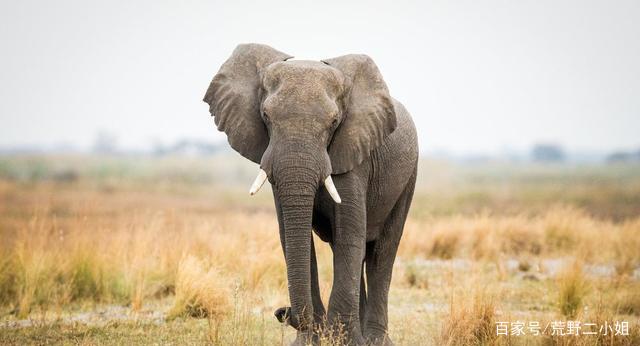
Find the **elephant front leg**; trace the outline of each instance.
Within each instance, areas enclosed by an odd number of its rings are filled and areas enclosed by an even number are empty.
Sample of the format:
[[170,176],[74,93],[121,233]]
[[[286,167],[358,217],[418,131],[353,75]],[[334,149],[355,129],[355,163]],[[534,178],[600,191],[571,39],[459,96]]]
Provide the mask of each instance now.
[[328,307],[328,321],[334,336],[346,339],[346,343],[352,345],[361,345],[365,343],[362,333],[360,319],[360,304],[362,265],[365,254],[366,232],[366,221],[364,201],[350,200],[346,197],[341,205],[335,207],[334,234],[332,243],[334,276],[333,285]]

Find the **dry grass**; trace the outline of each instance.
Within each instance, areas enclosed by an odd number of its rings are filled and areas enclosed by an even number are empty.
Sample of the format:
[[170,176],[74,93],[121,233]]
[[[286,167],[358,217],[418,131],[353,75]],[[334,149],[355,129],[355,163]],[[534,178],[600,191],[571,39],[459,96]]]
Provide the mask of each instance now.
[[[284,264],[277,235],[277,225],[270,212],[193,214],[181,216],[174,212],[130,212],[107,221],[98,216],[93,220],[71,213],[63,218],[45,210],[36,213],[21,224],[9,243],[4,243],[0,274],[0,293],[10,310],[18,310],[18,315],[24,317],[35,307],[42,309],[79,301],[130,304],[134,310],[141,308],[145,301],[178,291],[179,262],[188,255],[201,259],[221,272],[230,273],[230,280],[235,280],[243,291],[258,293],[256,300],[274,307],[286,303],[286,284]],[[626,258],[635,259],[636,253],[632,251],[622,254],[619,249],[626,244],[635,242],[640,228],[640,221],[631,221],[619,224],[593,219],[574,210],[563,208],[538,217],[509,217],[482,215],[470,218],[455,217],[424,221],[409,220],[399,254],[400,258],[438,258],[445,259],[465,257],[499,263],[506,256],[533,258],[563,256],[583,258],[592,263],[605,263]],[[408,286],[426,289],[429,285],[428,272],[418,266],[409,266],[403,270]],[[328,292],[330,285],[330,260],[327,247],[318,240],[323,279],[323,292]],[[636,268],[634,260],[625,260],[632,265],[621,274],[628,276]],[[573,244],[563,251],[557,240],[564,244]]]
[[640,217],[621,223],[596,219],[573,207],[556,206],[549,208],[547,212],[537,216],[518,215],[514,216],[491,215],[486,213],[468,217],[457,216],[423,220],[415,220],[408,223],[400,250],[401,256],[408,257],[449,259],[456,257],[464,257],[480,260],[494,260],[502,256],[519,257],[557,257],[570,256],[586,260],[592,263],[615,263],[617,271],[620,275],[628,275],[640,265],[639,257]]
[[624,223],[619,231],[614,235],[613,244],[616,255],[614,259],[615,267],[617,273],[622,276],[630,276],[636,268],[640,267],[640,239],[639,233],[640,231],[640,217],[639,219],[631,220]]
[[496,321],[495,314],[496,307],[494,303],[496,298],[485,292],[475,290],[470,294],[461,296],[459,300],[451,300],[450,312],[443,322],[441,331],[434,343],[438,345],[455,346],[491,345],[496,343],[497,337],[495,330]]
[[232,302],[233,296],[232,282],[217,268],[209,265],[203,261],[192,256],[188,256],[180,261],[176,281],[174,305],[167,314],[167,319],[172,319],[178,317],[188,316],[197,318],[208,317],[213,321],[217,321],[226,316],[231,314],[234,306]]
[[[565,335],[545,335],[542,340],[543,345],[576,346],[607,345],[605,346],[634,346],[640,344],[640,320],[635,320],[621,319],[615,316],[611,311],[601,304],[597,304],[591,313],[580,316],[582,321],[587,321],[595,323],[596,327],[584,327],[591,331],[598,331],[593,335],[581,335],[577,337],[573,335],[569,336]],[[625,321],[629,322],[628,335],[616,335],[615,328],[615,321]],[[607,325],[607,333],[601,332],[598,329]],[[544,324],[550,323],[552,321],[545,321]],[[554,319],[557,321],[561,319]]]
[[[0,322],[42,318],[45,328],[1,329],[0,343],[62,343],[74,340],[89,344],[109,344],[114,339],[123,344],[204,343],[224,345],[287,344],[294,334],[291,328],[279,326],[271,314],[276,308],[288,305],[285,265],[279,240],[277,223],[268,191],[250,200],[243,188],[209,186],[218,180],[229,181],[245,174],[243,169],[206,175],[212,167],[186,168],[164,161],[161,168],[144,167],[139,171],[110,167],[80,172],[76,181],[58,181],[35,169],[24,178],[0,178]],[[390,298],[391,338],[399,344],[474,345],[506,344],[507,340],[495,337],[495,322],[514,314],[528,319],[588,318],[597,305],[599,319],[629,320],[636,325],[640,306],[637,270],[640,265],[640,215],[631,208],[624,211],[624,216],[598,217],[588,206],[619,205],[618,198],[635,201],[616,187],[572,190],[571,194],[582,199],[592,196],[584,203],[549,203],[550,196],[533,195],[515,205],[534,200],[531,209],[510,210],[466,208],[487,198],[499,206],[512,198],[491,190],[459,203],[459,213],[435,212],[425,216],[425,188],[437,196],[447,192],[421,185],[401,243]],[[151,310],[164,312],[172,320],[161,325],[110,321],[104,327],[68,326],[65,319],[72,313],[111,305],[127,306],[134,320]],[[327,303],[332,281],[332,260],[328,246],[316,238],[323,299]],[[575,340],[541,337],[519,340],[528,344],[579,344],[589,338]],[[341,344],[339,334],[322,333],[323,344]],[[594,264],[612,269],[604,278],[593,277]],[[545,261],[557,261],[562,264],[581,263],[559,271]],[[601,340],[603,344],[625,345],[631,338]],[[632,192],[637,190],[635,176],[624,178]],[[184,326],[184,336],[179,337],[174,326]],[[151,339],[148,334],[157,334],[160,339]]]
[[[50,303],[59,304],[82,300],[131,304],[136,309],[141,307],[145,299],[173,291],[181,279],[188,279],[189,265],[193,264],[193,260],[180,261],[183,256],[190,255],[205,258],[214,265],[228,272],[232,272],[243,288],[249,291],[271,289],[283,289],[285,282],[282,256],[279,250],[279,240],[266,232],[266,227],[274,227],[274,220],[261,213],[253,215],[243,224],[235,221],[246,217],[242,215],[231,213],[217,216],[214,224],[205,217],[192,216],[194,220],[177,219],[175,215],[159,214],[151,215],[147,224],[138,223],[136,216],[129,225],[112,225],[85,230],[82,217],[71,217],[58,226],[51,217],[36,215],[16,234],[12,244],[6,244],[5,255],[2,259],[1,294],[9,302],[17,307],[21,315],[27,314],[32,306],[45,306]],[[249,250],[250,256],[240,255],[240,249]],[[192,273],[194,278],[203,273]],[[242,228],[229,227],[231,223]],[[263,226],[256,227],[262,221]],[[180,272],[179,263],[183,265]]]
[[566,317],[571,319],[576,317],[582,307],[586,295],[589,289],[589,283],[583,271],[583,266],[577,261],[566,267],[557,279],[559,288],[558,289],[558,305],[561,313]]
[[616,300],[616,304],[617,308],[616,311],[622,314],[640,316],[640,283],[636,282],[630,282],[628,287],[623,287],[618,291],[622,292],[617,296]]

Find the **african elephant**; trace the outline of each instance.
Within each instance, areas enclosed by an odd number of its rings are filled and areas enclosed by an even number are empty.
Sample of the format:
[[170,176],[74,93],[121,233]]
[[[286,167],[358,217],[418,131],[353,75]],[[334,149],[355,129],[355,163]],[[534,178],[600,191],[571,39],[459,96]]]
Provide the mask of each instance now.
[[[293,57],[265,45],[243,44],[237,47],[212,80],[204,98],[219,130],[225,132],[232,148],[248,159],[260,165],[259,174],[249,192],[254,195],[268,178],[272,186],[282,246],[286,263],[290,307],[278,309],[275,315],[298,330],[295,344],[305,344],[316,341],[317,324],[325,320],[331,327],[340,322],[349,344],[391,344],[388,334],[388,295],[395,257],[413,194],[417,172],[418,150],[416,131],[410,115],[401,103],[392,98],[375,63],[367,55],[348,55],[320,61],[287,61]],[[332,290],[326,311],[320,296],[316,258],[311,230],[332,247],[334,275]]]

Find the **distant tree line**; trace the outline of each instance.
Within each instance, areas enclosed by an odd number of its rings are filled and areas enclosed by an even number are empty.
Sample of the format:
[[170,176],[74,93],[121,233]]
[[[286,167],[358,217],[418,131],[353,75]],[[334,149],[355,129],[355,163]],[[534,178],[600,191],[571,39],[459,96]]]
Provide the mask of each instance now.
[[[211,155],[228,150],[226,143],[222,142],[217,143],[194,139],[181,139],[172,144],[167,145],[158,141],[152,145],[150,153],[155,156],[178,155],[201,156]],[[112,133],[105,131],[99,131],[95,137],[92,149],[93,153],[104,155],[125,154],[139,153],[148,154],[149,152],[145,152],[126,150],[121,148],[118,142],[118,137]]]
[[[204,156],[231,151],[225,141],[213,142],[195,139],[181,139],[172,144],[165,144],[158,141],[152,145],[150,153],[156,156],[180,155],[195,156]],[[518,158],[543,163],[561,163],[576,158],[567,154],[561,145],[553,143],[539,143],[534,145],[529,152],[528,157],[518,156]],[[100,154],[128,154],[132,151],[122,150],[118,144],[118,138],[113,134],[104,131],[100,131],[96,134],[92,152]],[[640,162],[640,149],[635,151],[617,151],[605,156],[594,156],[599,161],[604,161],[609,163],[624,162]],[[483,161],[492,160],[491,156],[484,156],[475,156],[470,161],[482,162]],[[149,150],[144,152],[137,152],[143,154],[149,154]]]
[[227,151],[226,143],[214,143],[200,140],[184,139],[170,145],[155,144],[153,150],[153,154],[158,156],[171,155],[191,155],[195,156],[206,155],[211,155],[222,152]]
[[531,159],[536,162],[562,162],[566,160],[566,155],[562,147],[558,145],[554,144],[537,144],[532,148],[531,153]]
[[634,152],[633,151],[629,152],[621,151],[614,152],[607,156],[606,161],[611,163],[622,162],[640,162],[640,150],[638,150]]

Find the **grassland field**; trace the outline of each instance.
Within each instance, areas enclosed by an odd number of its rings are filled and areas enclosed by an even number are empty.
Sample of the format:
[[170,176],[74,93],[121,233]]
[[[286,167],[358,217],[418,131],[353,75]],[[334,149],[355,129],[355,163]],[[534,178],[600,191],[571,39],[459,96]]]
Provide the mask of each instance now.
[[[267,188],[252,198],[246,192],[256,173],[256,166],[231,155],[204,157],[91,156],[78,155],[16,155],[0,157],[0,344],[165,345],[287,345],[295,335],[294,329],[279,324],[272,314],[276,308],[288,305],[286,275],[271,192]],[[640,164],[540,164],[507,162],[459,163],[421,159],[415,196],[395,266],[390,298],[390,336],[398,345],[640,345]],[[628,335],[550,335],[496,335],[499,323],[549,326],[556,322],[577,321],[596,324],[628,322]],[[323,299],[326,305],[332,282],[331,250],[316,238]],[[340,344],[340,340],[328,338],[322,344]]]

